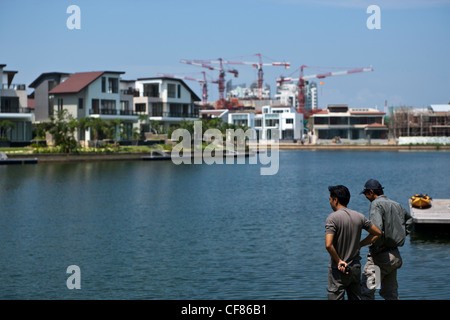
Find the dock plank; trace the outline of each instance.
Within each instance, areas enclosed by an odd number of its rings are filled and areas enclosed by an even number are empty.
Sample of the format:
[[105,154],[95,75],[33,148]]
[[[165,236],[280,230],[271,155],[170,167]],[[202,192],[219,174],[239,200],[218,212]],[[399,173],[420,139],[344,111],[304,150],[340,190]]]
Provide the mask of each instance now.
[[450,224],[450,199],[432,199],[432,204],[430,208],[422,209],[412,207],[409,203],[410,211],[411,215],[413,218],[414,223],[423,224]]

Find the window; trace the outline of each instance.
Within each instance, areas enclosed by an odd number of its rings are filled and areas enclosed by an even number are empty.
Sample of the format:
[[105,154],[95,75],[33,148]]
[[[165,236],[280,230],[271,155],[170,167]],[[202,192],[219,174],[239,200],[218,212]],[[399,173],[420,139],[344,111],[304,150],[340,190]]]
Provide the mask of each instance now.
[[129,110],[129,101],[125,100],[121,100],[120,102],[121,108],[121,110]]
[[116,78],[108,78],[108,93],[118,93],[118,79]]
[[146,104],[144,103],[136,103],[135,106],[135,111],[138,112],[146,112]]
[[105,99],[101,100],[101,113],[104,114],[116,114],[116,101],[114,100],[108,100]]
[[293,124],[294,123],[294,119],[288,118],[286,120],[286,124]]
[[54,97],[53,95],[49,95],[48,98],[48,112],[49,116],[53,116],[54,114]]
[[58,98],[57,101],[57,103],[58,111],[62,111],[63,109],[63,100],[62,98]]
[[168,98],[176,98],[176,85],[174,84],[168,84]]
[[83,109],[84,107],[83,98],[79,98],[78,101],[78,109]]
[[261,127],[262,123],[262,120],[260,119],[255,119],[255,127]]
[[333,125],[347,125],[348,123],[348,117],[330,117],[330,124]]
[[181,85],[177,85],[177,98],[181,98]]
[[266,119],[266,126],[271,127],[273,127],[278,126],[279,122],[279,120],[277,119]]
[[92,99],[92,112],[90,113],[95,114],[99,114],[99,99]]
[[161,103],[152,103],[151,106],[151,115],[154,116],[163,116],[163,104]]
[[314,124],[317,125],[328,125],[329,123],[329,118],[327,117],[314,117]]
[[152,83],[154,84],[144,84],[144,96],[151,97],[159,97],[159,84],[155,83],[157,84]]
[[102,92],[106,92],[106,78],[104,77],[102,77]]

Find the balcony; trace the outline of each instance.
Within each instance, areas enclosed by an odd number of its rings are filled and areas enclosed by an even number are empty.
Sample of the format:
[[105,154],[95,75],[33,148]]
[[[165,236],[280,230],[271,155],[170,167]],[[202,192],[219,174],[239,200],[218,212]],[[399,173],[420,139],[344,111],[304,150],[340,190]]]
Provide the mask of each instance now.
[[121,89],[120,92],[121,95],[132,95],[134,97],[139,97],[139,92],[140,94],[139,90],[133,89],[134,88],[131,88],[127,89]]
[[3,113],[31,113],[33,109],[21,107],[15,106],[17,107],[7,106],[1,106],[0,108],[0,112]]
[[133,116],[139,115],[139,114],[131,110],[125,110],[107,109],[103,109],[95,108],[89,110],[89,114],[94,115],[123,115],[128,116],[126,115]]
[[198,118],[200,114],[196,113],[192,113],[178,112],[163,112],[153,111],[151,115],[149,116],[154,117],[163,117],[182,118]]
[[26,85],[24,84],[10,84],[8,87],[8,84],[2,84],[1,89],[8,90],[26,90]]

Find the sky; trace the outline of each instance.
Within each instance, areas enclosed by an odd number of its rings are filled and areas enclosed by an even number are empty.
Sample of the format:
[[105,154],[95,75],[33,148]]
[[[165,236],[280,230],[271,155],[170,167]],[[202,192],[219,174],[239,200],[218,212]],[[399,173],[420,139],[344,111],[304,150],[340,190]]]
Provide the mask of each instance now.
[[[450,0],[229,0],[225,1],[207,0],[88,0],[84,1],[70,0],[15,1],[0,0],[0,64],[6,64],[5,70],[17,70],[14,82],[28,85],[44,72],[80,72],[109,70],[126,72],[121,77],[126,80],[156,76],[160,73],[199,78],[204,70],[210,80],[217,80],[219,72],[181,63],[181,59],[223,60],[257,62],[256,53],[261,53],[264,64],[276,61],[291,62],[290,70],[277,66],[264,66],[264,83],[269,85],[274,96],[276,87],[276,79],[281,75],[298,79],[301,65],[306,65],[305,75],[372,66],[375,71],[317,79],[319,107],[324,109],[329,104],[348,104],[351,108],[371,107],[383,110],[385,105],[423,107],[433,104],[450,104]],[[226,69],[236,68],[239,72],[238,78],[226,72],[226,81],[231,80],[233,84],[250,84],[257,79],[256,69],[245,65],[225,65]],[[80,29],[68,29],[67,22],[73,13],[66,10],[71,4],[80,7]],[[371,4],[380,7],[380,29],[368,29],[367,24],[374,12],[366,10]],[[212,83],[208,87],[209,100],[218,100],[218,86]],[[198,82],[185,80],[187,84],[201,97],[201,88]]]

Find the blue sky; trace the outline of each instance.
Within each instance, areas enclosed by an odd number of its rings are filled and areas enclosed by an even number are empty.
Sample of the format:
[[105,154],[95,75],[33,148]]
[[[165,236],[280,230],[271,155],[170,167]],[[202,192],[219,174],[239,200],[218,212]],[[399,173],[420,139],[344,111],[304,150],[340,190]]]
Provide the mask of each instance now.
[[[33,1],[29,0],[11,1],[0,0],[0,63],[7,64],[6,70],[19,70],[14,82],[29,84],[42,73],[51,71],[72,72],[111,70],[124,71],[123,79],[155,76],[159,73],[178,74],[199,78],[202,71],[207,71],[210,80],[217,79],[219,73],[180,63],[180,59],[222,59],[236,61],[256,61],[255,53],[262,53],[264,62],[287,61],[291,63],[291,69],[269,66],[264,68],[264,80],[275,92],[276,78],[280,75],[298,77],[300,65],[331,67],[322,69],[306,69],[305,75],[373,65],[375,71],[327,78],[319,89],[319,105],[322,109],[331,103],[344,103],[354,107],[377,107],[382,110],[387,99],[388,105],[409,105],[417,107],[450,102],[450,0],[370,0],[238,0],[149,0]],[[248,66],[229,66],[240,70],[238,79],[227,73],[226,80],[232,79],[233,84],[249,83],[257,79],[256,70]],[[81,8],[81,30],[70,30],[65,26],[69,15],[65,10],[73,3]],[[381,8],[381,30],[369,30],[365,24],[370,15],[365,11],[373,3]],[[218,99],[217,84],[209,84],[209,99]],[[185,81],[200,96],[200,87],[197,82]]]

